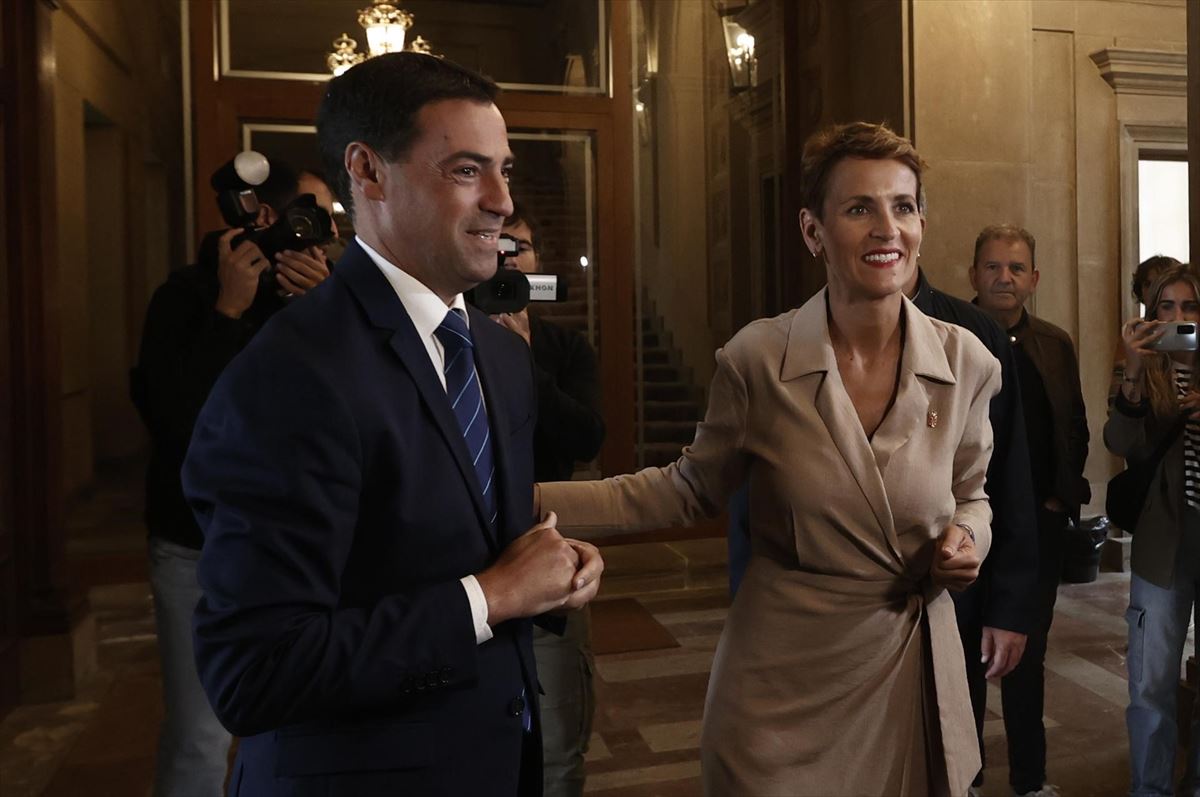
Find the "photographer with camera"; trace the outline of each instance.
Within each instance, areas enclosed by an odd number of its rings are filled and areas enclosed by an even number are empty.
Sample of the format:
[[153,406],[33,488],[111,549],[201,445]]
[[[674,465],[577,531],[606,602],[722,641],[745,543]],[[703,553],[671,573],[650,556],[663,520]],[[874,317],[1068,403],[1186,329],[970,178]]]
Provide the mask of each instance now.
[[1126,712],[1131,777],[1130,794],[1196,794],[1200,788],[1200,712],[1191,712],[1186,772],[1181,783],[1175,783],[1179,714],[1176,707],[1185,644],[1200,585],[1200,445],[1200,364],[1197,357],[1197,325],[1200,321],[1200,280],[1186,264],[1165,267],[1145,292],[1145,317],[1130,319],[1121,327],[1125,361],[1123,379],[1103,431],[1107,450],[1125,459],[1141,489],[1117,490],[1117,478],[1110,482],[1106,503],[1110,516],[1131,515],[1118,521],[1133,537],[1128,620],[1128,682],[1130,702]]
[[161,664],[165,713],[160,733],[154,793],[157,797],[192,795],[214,797],[223,793],[230,736],[216,718],[201,687],[193,659],[192,614],[200,595],[196,574],[203,538],[182,491],[180,471],[199,411],[221,372],[288,298],[306,293],[330,276],[324,251],[316,242],[337,234],[331,218],[332,200],[328,187],[311,172],[300,176],[287,164],[252,153],[243,153],[213,175],[212,182],[229,229],[205,234],[195,264],[173,271],[153,295],[146,316],[138,362],[131,375],[131,396],[148,428],[152,446],[146,481],[149,567]]
[[[497,322],[521,336],[531,348],[538,397],[538,417],[534,437],[534,469],[537,482],[571,480],[576,462],[592,460],[598,453],[606,432],[598,406],[596,355],[583,335],[523,310],[492,315]],[[539,677],[545,692],[542,702],[544,797],[577,797],[582,794],[585,780],[584,757],[591,731],[595,703],[592,679],[594,664],[590,647],[590,616],[588,607],[569,613],[561,636],[536,625],[533,631],[534,651]],[[502,233],[515,240],[515,253],[504,260],[504,266],[532,276],[540,273],[540,230],[535,220],[515,201],[512,215],[504,220]]]

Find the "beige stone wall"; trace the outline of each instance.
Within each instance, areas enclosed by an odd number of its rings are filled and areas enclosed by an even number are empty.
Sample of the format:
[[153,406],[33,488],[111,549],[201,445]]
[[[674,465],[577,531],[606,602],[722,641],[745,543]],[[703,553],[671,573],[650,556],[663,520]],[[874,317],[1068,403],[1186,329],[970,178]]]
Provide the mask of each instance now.
[[145,447],[145,434],[128,399],[128,370],[134,361],[146,302],[182,250],[182,206],[172,210],[169,197],[182,195],[182,167],[178,13],[168,1],[154,2],[63,0],[63,7],[51,16],[56,68],[54,150],[58,234],[57,295],[62,345],[63,474],[65,493],[71,495],[90,483],[96,463],[128,456]]
[[1028,227],[1038,239],[1037,260],[1043,276],[1030,310],[1067,330],[1078,345],[1092,441],[1086,476],[1093,482],[1093,509],[1102,508],[1103,486],[1118,464],[1104,449],[1100,433],[1106,416],[1106,398],[1126,285],[1122,257],[1120,150],[1121,122],[1184,126],[1187,106],[1181,97],[1116,95],[1089,56],[1108,47],[1177,51],[1185,45],[1185,3],[1166,0],[1021,0],[954,2],[916,0],[912,3],[913,131],[917,147],[932,165],[926,184],[930,202],[929,224],[921,263],[936,285],[967,299],[972,295],[966,275],[975,235],[983,225],[1006,220]]

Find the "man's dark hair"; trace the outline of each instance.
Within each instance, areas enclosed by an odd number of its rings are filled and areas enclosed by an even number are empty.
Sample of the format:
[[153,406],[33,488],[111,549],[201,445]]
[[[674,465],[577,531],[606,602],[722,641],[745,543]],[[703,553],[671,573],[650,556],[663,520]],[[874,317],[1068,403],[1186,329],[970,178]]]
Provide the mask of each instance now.
[[460,99],[486,104],[493,103],[499,91],[494,82],[472,71],[444,59],[422,53],[398,52],[370,58],[330,81],[317,113],[316,123],[319,148],[326,172],[333,177],[332,190],[349,212],[353,213],[349,178],[344,165],[345,150],[350,143],[357,141],[366,144],[390,162],[403,158],[419,134],[416,122],[417,114],[424,105],[443,100]]
[[297,176],[302,179],[305,175],[315,179],[329,187],[330,184],[323,169],[307,168],[301,168]]
[[273,158],[269,158],[269,175],[262,184],[253,187],[259,202],[269,205],[277,212],[291,202],[298,196],[299,188],[299,174],[289,163]]
[[540,257],[541,251],[541,229],[535,218],[529,214],[528,208],[514,201],[512,214],[506,218],[503,223],[504,228],[523,223],[530,229],[530,242],[535,253]]
[[1175,258],[1157,253],[1138,264],[1133,277],[1131,287],[1131,293],[1136,300],[1144,304],[1148,303],[1142,293],[1163,271],[1180,266],[1181,262]]
[[252,189],[259,202],[270,205],[277,212],[297,197],[299,192],[299,173],[288,163],[276,158],[267,158],[269,169],[267,178],[260,185],[251,185],[239,177],[230,162],[218,169],[210,179],[210,184],[214,191],[221,192],[236,190]]

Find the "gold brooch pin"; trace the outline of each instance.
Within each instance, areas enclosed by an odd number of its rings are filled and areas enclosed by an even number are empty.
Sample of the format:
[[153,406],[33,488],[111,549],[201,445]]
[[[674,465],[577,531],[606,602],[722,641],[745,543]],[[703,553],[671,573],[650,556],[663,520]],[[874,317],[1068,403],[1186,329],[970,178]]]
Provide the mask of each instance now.
[[939,418],[937,410],[933,410],[928,412],[927,419],[927,426],[932,429],[937,427]]

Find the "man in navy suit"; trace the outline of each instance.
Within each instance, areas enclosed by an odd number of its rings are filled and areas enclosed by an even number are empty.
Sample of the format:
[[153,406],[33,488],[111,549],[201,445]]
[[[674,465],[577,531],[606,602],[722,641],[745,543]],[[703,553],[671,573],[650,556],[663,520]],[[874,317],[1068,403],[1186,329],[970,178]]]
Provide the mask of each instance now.
[[206,537],[198,572],[203,595],[195,613],[196,665],[217,716],[242,738],[230,786],[230,795],[538,795],[542,792],[537,687],[529,619],[557,609],[579,608],[595,596],[603,564],[595,547],[559,536],[552,515],[531,528],[536,393],[530,353],[523,340],[463,303],[462,292],[491,277],[497,266],[497,236],[512,207],[507,184],[512,158],[493,83],[454,64],[422,54],[398,53],[370,59],[330,82],[318,114],[318,140],[341,199],[352,209],[357,236],[324,285],[279,313],[226,370],[200,415],[183,472],[185,489]]

